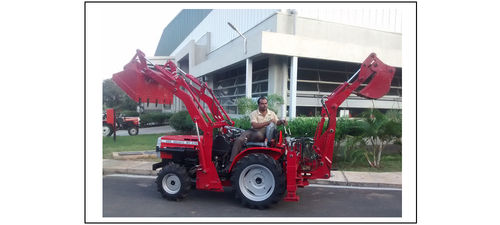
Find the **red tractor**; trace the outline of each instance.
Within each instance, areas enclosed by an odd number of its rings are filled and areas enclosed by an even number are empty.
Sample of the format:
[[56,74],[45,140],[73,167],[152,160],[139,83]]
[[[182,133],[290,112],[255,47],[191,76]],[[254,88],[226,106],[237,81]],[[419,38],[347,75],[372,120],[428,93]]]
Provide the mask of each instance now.
[[107,108],[106,113],[103,114],[103,136],[110,136],[112,135],[114,131],[121,130],[128,130],[129,135],[132,136],[138,135],[139,131],[140,122],[140,118],[138,117],[126,117],[122,115],[121,115],[117,117],[116,118],[114,109],[108,109]]
[[[251,208],[265,208],[281,200],[290,201],[298,201],[297,188],[307,186],[309,180],[329,178],[332,165],[337,109],[351,93],[371,99],[380,98],[388,92],[396,69],[381,62],[372,52],[362,64],[360,69],[347,81],[340,85],[329,95],[322,98],[322,117],[317,127],[314,138],[292,137],[288,133],[277,132],[275,126],[268,126],[266,133],[266,141],[257,143],[246,143],[245,149],[236,156],[232,163],[228,163],[233,141],[244,131],[236,127],[208,86],[193,76],[182,71],[170,60],[164,65],[155,65],[147,60],[141,51],[137,50],[136,56],[124,67],[124,71],[113,75],[113,81],[119,86],[136,102],[146,101],[171,103],[173,94],[183,101],[196,127],[197,135],[171,135],[158,138],[156,150],[162,161],[153,165],[153,170],[160,169],[156,181],[158,190],[165,199],[178,200],[184,198],[193,185],[198,190],[223,192],[225,186],[231,186],[236,198],[240,200],[242,204]],[[364,81],[368,83],[357,91]],[[207,114],[208,109],[213,117]]]

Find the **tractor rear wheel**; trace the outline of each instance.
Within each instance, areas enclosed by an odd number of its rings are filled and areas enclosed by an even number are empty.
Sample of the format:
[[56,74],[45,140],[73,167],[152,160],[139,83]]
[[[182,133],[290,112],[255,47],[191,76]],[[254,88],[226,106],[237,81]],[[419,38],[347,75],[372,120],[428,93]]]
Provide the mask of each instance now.
[[158,190],[164,198],[175,201],[180,200],[186,197],[188,192],[191,187],[191,180],[186,170],[186,168],[172,162],[163,167],[163,168],[158,174],[156,181]]
[[137,127],[130,127],[128,130],[128,132],[130,136],[134,136],[138,134],[139,132],[139,128]]
[[248,155],[239,160],[235,166],[235,169],[232,171],[231,180],[236,199],[239,199],[243,205],[252,208],[257,208],[261,209],[269,207],[272,204],[278,202],[282,198],[285,191],[285,178],[280,165],[273,158],[266,154],[258,153]]
[[113,130],[111,126],[108,124],[103,124],[103,136],[111,136],[113,134]]

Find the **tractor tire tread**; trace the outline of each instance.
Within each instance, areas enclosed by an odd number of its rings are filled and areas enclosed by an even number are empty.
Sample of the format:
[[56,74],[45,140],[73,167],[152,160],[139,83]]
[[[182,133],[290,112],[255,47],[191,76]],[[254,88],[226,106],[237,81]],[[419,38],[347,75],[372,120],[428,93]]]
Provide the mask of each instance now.
[[[233,188],[233,193],[238,201],[244,206],[253,209],[266,209],[272,204],[279,202],[284,196],[286,189],[285,175],[281,166],[270,156],[266,154],[258,153],[254,153],[246,156],[241,159],[235,164],[234,169],[231,173],[231,181]],[[258,202],[256,202],[246,198],[239,189],[239,176],[242,171],[248,166],[252,165],[254,164],[260,164],[266,166],[273,173],[275,180],[275,189],[270,197],[265,200]]]
[[[191,179],[188,174],[186,168],[172,162],[164,166],[158,173],[158,175],[155,181],[157,185],[157,189],[161,194],[163,198],[173,201],[180,201],[186,197],[191,188]],[[162,180],[164,176],[169,173],[175,173],[179,178],[181,182],[181,190],[175,194],[170,194],[165,191],[162,186]]]

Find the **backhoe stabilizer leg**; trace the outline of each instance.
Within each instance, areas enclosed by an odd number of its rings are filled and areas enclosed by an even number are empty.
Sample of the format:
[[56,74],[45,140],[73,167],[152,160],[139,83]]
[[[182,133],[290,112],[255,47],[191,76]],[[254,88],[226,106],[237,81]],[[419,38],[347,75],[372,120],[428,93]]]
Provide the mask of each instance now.
[[284,199],[284,201],[299,201],[300,197],[296,195],[297,187],[297,156],[295,151],[288,151],[287,156],[287,166],[286,170],[287,178],[287,193]]

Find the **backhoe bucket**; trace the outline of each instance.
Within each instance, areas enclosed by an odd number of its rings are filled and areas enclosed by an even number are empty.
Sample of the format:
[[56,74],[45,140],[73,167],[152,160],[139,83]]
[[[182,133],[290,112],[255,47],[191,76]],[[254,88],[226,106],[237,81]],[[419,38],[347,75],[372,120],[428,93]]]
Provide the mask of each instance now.
[[381,60],[377,58],[375,53],[373,53],[364,61],[360,71],[359,78],[364,80],[369,79],[371,74],[371,79],[367,85],[360,91],[355,94],[366,98],[373,99],[377,99],[385,95],[389,91],[392,80],[395,72],[395,68],[384,64]]
[[138,61],[134,59],[124,67],[124,71],[114,74],[112,79],[130,98],[136,102],[160,104],[172,104],[173,95],[172,91],[164,87],[160,84],[154,80],[144,75],[143,69],[146,65]]

